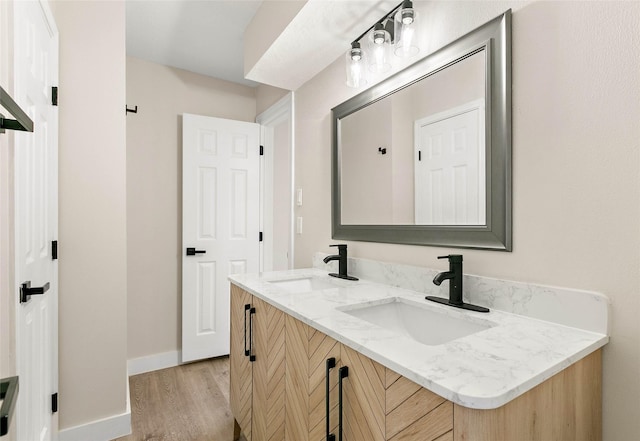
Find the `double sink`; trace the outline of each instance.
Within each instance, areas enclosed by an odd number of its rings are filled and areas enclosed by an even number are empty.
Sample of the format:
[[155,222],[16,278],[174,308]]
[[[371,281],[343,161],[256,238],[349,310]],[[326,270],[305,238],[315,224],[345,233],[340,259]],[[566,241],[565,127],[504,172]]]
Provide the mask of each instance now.
[[[461,312],[449,307],[425,302],[419,302],[399,297],[392,297],[376,301],[346,305],[335,308],[339,311],[379,327],[409,338],[424,345],[434,346],[442,344],[480,332],[497,325],[486,319],[474,317],[470,314]],[[304,278],[273,280],[268,283],[292,294],[331,289],[337,289],[344,286],[319,277],[302,277]]]

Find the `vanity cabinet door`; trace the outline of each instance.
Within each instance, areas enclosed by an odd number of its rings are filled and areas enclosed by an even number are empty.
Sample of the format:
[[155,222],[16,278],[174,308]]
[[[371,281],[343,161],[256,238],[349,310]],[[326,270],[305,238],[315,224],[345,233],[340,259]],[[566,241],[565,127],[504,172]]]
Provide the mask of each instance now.
[[[337,387],[338,379],[337,372],[340,365],[340,344],[335,340],[287,314],[285,327],[286,337],[285,354],[286,370],[285,395],[285,440],[290,441],[327,441],[327,384],[329,387],[329,432],[337,435],[338,421],[338,398]],[[333,359],[332,367],[327,369],[328,359]]]
[[[327,383],[329,387],[329,430],[338,441],[339,403],[339,372],[342,367],[348,368],[348,376],[342,380],[343,388],[342,416],[344,441],[452,441],[452,403],[414,383],[365,356],[339,343],[334,339],[286,314],[285,337],[285,363],[286,367],[285,394],[285,439],[299,441],[327,441]],[[332,368],[327,370],[328,359],[335,360]]]
[[285,313],[254,296],[253,303],[255,314],[253,320],[253,340],[255,360],[253,364],[253,390],[252,441],[284,441],[285,423]]
[[353,441],[367,440],[374,441],[385,441],[385,388],[386,368],[376,362],[342,344],[341,351],[342,365],[348,368],[348,376],[343,379],[343,441]]
[[435,394],[391,370],[386,367],[385,382],[386,393],[385,400],[385,425],[386,441],[453,441],[453,403]]
[[[254,297],[235,285],[231,284],[230,315],[230,354],[229,358],[230,368],[230,393],[229,398],[231,410],[237,425],[248,441],[252,441],[252,364],[249,356],[245,356],[245,348],[249,348],[249,326],[250,322],[249,311],[245,309],[245,305],[251,306]],[[234,439],[238,439],[237,429]]]
[[285,323],[285,367],[286,372],[285,393],[285,440],[309,441],[309,339],[308,340],[309,328],[306,324],[286,314]]
[[[327,441],[327,414],[329,418],[329,433],[336,435],[336,441],[338,437],[338,371],[342,364],[341,359],[341,344],[334,339],[319,331],[307,325],[308,335],[308,352],[309,374],[308,386],[309,396],[309,441]],[[333,360],[333,367],[328,368],[327,360]],[[328,401],[328,413],[327,410],[327,399]]]
[[451,441],[453,437],[453,404],[446,400],[354,350],[342,345],[341,350],[342,364],[349,369],[347,378],[343,380],[343,440],[348,441],[370,440],[379,441]]

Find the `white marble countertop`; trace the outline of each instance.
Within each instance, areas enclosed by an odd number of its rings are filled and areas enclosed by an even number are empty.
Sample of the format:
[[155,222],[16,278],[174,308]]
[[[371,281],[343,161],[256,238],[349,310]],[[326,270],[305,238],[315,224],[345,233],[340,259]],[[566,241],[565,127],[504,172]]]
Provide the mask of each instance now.
[[[301,269],[297,270],[229,276],[230,281],[270,304],[454,403],[470,408],[491,409],[504,405],[607,343],[609,339],[607,335],[561,325],[493,309],[488,313],[467,311],[426,301],[422,293],[363,280],[352,282],[329,277],[326,272],[318,269]],[[394,297],[425,303],[427,308],[455,317],[466,317],[473,321],[483,320],[493,323],[493,327],[449,342],[433,346],[422,344],[409,337],[380,327],[339,310],[350,305],[376,301]],[[292,293],[269,281],[316,277],[336,287],[306,292]]]

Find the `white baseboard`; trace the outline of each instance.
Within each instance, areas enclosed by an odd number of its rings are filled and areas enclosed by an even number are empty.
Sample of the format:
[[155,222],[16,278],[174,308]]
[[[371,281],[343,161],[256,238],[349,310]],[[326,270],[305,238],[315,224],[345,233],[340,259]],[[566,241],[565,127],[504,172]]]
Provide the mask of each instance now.
[[[126,412],[121,414],[94,421],[81,425],[61,430],[58,434],[58,441],[110,441],[116,438],[131,434],[131,416],[129,382],[127,377],[126,404]],[[128,376],[176,366],[180,364],[181,355],[180,351],[170,351],[172,352],[161,353],[129,360],[127,361]]]
[[168,352],[162,353],[128,360],[128,372],[129,376],[177,366],[180,364],[181,356],[180,351],[172,351]]
[[131,412],[129,382],[127,378],[126,399],[126,411],[122,414],[109,417],[59,431],[58,436],[58,441],[109,441],[132,433],[131,426]]

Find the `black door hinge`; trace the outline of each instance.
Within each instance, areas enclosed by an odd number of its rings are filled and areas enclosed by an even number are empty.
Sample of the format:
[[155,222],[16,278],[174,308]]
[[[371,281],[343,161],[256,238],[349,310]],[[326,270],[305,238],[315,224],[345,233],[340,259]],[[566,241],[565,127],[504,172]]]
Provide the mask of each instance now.
[[56,240],[52,241],[52,249],[51,253],[52,257],[52,260],[57,260],[58,258],[58,242],[59,241]]
[[51,397],[51,405],[52,413],[57,413],[58,411],[58,393],[54,393]]
[[264,154],[264,146],[261,145],[260,148],[259,152],[260,156],[263,156]]
[[53,86],[52,89],[52,105],[54,106],[58,106],[58,88],[57,86]]
[[263,232],[259,232],[259,241],[262,242],[263,240]]

